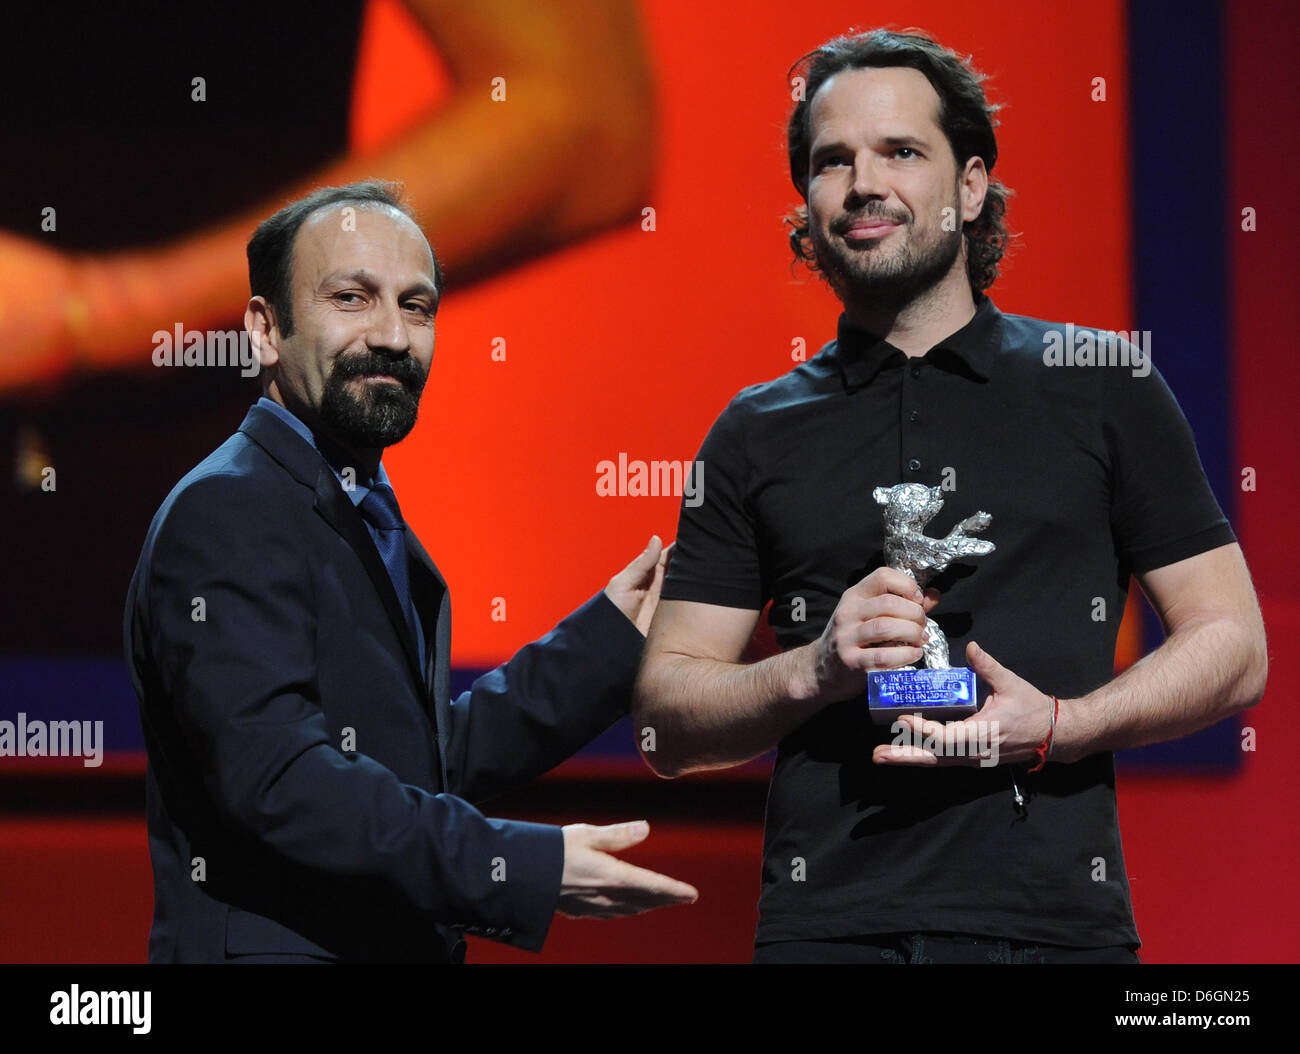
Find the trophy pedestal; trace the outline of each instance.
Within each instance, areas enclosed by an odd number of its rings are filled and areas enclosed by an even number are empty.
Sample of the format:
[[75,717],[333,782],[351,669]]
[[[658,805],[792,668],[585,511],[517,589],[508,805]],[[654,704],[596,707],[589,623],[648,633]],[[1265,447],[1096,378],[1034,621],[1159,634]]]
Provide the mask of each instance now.
[[925,719],[937,721],[961,720],[977,712],[976,676],[973,670],[964,667],[938,670],[922,669],[877,671],[868,674],[868,705],[873,724],[890,725],[904,714],[919,714]]

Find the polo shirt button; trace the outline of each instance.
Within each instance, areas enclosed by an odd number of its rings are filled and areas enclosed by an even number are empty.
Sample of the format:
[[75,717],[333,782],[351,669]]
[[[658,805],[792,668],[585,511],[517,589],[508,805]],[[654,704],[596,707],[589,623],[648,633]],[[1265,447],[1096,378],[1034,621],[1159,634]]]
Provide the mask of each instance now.
[[913,378],[919,378],[921,373],[921,368],[919,364],[913,364],[910,371]]
[[921,470],[921,462],[915,458],[911,458],[908,463],[908,468],[913,472]]
[[909,420],[914,422],[918,419],[920,415],[918,410],[914,409],[910,411]]

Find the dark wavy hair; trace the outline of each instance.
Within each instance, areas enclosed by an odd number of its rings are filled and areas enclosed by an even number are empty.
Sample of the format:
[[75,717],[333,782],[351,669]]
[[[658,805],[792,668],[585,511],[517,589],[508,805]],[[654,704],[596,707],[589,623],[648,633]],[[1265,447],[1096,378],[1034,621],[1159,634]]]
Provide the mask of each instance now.
[[[303,223],[315,212],[334,205],[387,206],[415,220],[415,214],[403,199],[402,183],[374,180],[369,180],[340,186],[323,187],[289,204],[260,223],[247,246],[250,289],[250,296],[263,296],[273,309],[283,336],[291,336],[293,331],[292,298],[293,249],[297,234]],[[439,261],[430,247],[433,258],[435,287],[440,296],[443,288],[443,277]]]
[[1013,192],[991,175],[999,153],[994,132],[998,106],[988,103],[981,85],[987,77],[958,55],[919,30],[900,32],[879,28],[869,32],[838,37],[802,57],[790,69],[789,78],[804,77],[804,90],[788,122],[787,145],[792,182],[804,200],[786,219],[790,244],[796,259],[818,270],[810,238],[807,201],[811,139],[811,104],[819,89],[835,74],[847,69],[900,67],[913,68],[926,76],[940,98],[939,123],[961,169],[972,156],[980,156],[990,177],[987,194],[979,217],[964,224],[968,279],[976,294],[990,287],[998,276],[998,267],[1011,237],[1005,223],[1006,202]]

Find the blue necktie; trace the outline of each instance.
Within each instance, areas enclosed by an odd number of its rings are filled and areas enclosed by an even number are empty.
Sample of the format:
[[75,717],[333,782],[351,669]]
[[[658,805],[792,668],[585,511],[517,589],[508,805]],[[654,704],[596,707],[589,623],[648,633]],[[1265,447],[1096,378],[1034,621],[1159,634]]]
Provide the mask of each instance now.
[[394,492],[388,484],[376,483],[359,505],[362,515],[378,529],[379,539],[377,547],[391,579],[400,604],[406,616],[413,639],[419,640],[409,582],[407,555],[404,536],[405,526]]

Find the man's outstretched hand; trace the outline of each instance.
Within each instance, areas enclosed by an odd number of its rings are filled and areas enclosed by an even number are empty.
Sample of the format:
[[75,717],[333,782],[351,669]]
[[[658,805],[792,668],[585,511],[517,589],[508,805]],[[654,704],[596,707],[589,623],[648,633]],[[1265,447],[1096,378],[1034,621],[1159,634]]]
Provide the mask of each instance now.
[[672,546],[664,547],[658,535],[653,535],[646,548],[610,580],[605,592],[611,601],[635,624],[643,636],[647,633],[658,604],[663,581]]
[[580,824],[562,827],[565,853],[561,890],[557,911],[569,917],[606,919],[629,916],[672,904],[691,903],[698,899],[698,892],[694,887],[657,873],[637,867],[608,854],[638,845],[649,835],[649,825],[644,820],[606,826]]

